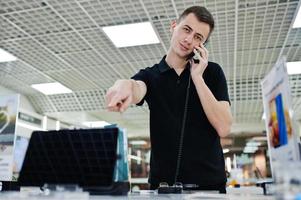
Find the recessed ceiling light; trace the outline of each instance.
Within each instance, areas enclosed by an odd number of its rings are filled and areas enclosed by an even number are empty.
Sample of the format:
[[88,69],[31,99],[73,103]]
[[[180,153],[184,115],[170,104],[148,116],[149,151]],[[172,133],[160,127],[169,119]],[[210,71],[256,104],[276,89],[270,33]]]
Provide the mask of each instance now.
[[82,124],[88,127],[93,128],[101,128],[108,125],[112,125],[111,124],[105,121],[86,121],[88,122],[83,122]]
[[60,83],[56,82],[52,83],[50,83],[34,84],[30,86],[37,90],[41,92],[46,95],[60,94],[65,93],[72,93],[72,90],[71,90]]
[[296,74],[301,74],[301,61],[297,61],[295,62],[289,62],[285,63],[287,64],[287,71],[289,75]]
[[297,14],[294,20],[293,27],[294,28],[300,28],[301,26],[301,8],[300,10],[301,6],[299,6]]
[[17,60],[17,58],[15,56],[8,52],[0,48],[0,62],[9,62]]
[[111,26],[103,27],[103,30],[105,33],[110,39],[114,44],[117,47],[124,47],[142,45],[159,43],[159,40],[150,22],[142,22],[144,23],[127,24],[123,25]]

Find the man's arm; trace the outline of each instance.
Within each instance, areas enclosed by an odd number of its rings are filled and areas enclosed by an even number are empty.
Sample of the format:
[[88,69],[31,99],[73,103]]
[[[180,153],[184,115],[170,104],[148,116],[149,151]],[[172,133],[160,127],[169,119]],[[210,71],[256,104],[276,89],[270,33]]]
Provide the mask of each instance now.
[[232,121],[232,116],[230,108],[229,102],[225,101],[217,101],[216,99],[206,84],[204,80],[201,76],[200,76],[192,78],[195,85],[200,101],[203,107],[205,113],[208,119],[211,124],[216,130],[219,136],[222,137],[226,137],[230,132]]
[[199,60],[199,63],[191,62],[191,76],[195,86],[201,103],[204,111],[208,119],[211,124],[215,129],[220,137],[226,137],[230,132],[231,127],[232,123],[232,116],[229,102],[225,101],[218,101],[212,93],[206,84],[203,78],[203,74],[205,70],[208,65],[208,52],[202,43],[200,46],[195,46],[199,53],[195,52],[195,53]]
[[122,112],[124,112],[130,105],[131,104],[136,104],[140,102],[144,97],[146,93],[147,89],[146,84],[142,81],[136,81],[132,79],[128,79],[130,80],[117,80],[114,85],[110,88],[108,90],[106,94],[105,101],[106,99],[106,106],[109,111]]

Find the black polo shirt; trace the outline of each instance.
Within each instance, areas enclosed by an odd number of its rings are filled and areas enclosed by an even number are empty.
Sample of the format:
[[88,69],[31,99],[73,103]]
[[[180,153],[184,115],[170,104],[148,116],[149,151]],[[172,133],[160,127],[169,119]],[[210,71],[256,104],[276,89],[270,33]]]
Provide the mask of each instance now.
[[[182,123],[186,93],[190,72],[188,66],[179,77],[174,69],[169,67],[165,60],[165,55],[160,63],[148,68],[140,70],[132,79],[143,81],[147,87],[147,92],[144,98],[138,105],[142,105],[145,99],[147,101],[150,112],[150,131],[151,149],[150,172],[149,181],[151,185],[156,186],[161,182],[167,182],[173,185],[175,174],[178,154],[180,133]],[[179,172],[178,181],[187,184],[197,184],[201,186],[207,186],[221,184],[226,182],[224,159],[219,137],[216,131],[207,119],[203,109],[195,87],[193,81],[191,80],[190,92],[182,151],[181,163]],[[229,101],[227,86],[224,74],[220,66],[210,61],[203,75],[204,81],[218,101]]]

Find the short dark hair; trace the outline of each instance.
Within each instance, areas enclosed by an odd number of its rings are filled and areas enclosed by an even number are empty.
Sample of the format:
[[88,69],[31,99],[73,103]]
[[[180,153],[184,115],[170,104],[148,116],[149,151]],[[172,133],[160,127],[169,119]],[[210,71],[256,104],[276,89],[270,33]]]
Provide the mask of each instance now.
[[193,13],[197,18],[200,22],[202,22],[207,23],[210,27],[210,31],[208,37],[208,39],[210,35],[214,28],[214,20],[212,15],[205,7],[199,6],[193,6],[184,10],[182,14],[180,15],[179,20],[180,21],[185,18],[188,14]]

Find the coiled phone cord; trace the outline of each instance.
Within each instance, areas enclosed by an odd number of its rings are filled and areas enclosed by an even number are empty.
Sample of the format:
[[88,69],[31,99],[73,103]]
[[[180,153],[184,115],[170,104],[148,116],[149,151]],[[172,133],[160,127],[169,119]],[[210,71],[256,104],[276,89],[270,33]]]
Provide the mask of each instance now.
[[178,154],[177,161],[176,170],[175,175],[174,184],[176,183],[178,178],[180,166],[182,154],[183,143],[185,127],[187,112],[188,108],[189,92],[191,79],[191,75],[189,73],[189,78],[186,93],[186,97],[185,101],[184,112],[183,117],[181,130],[179,144]]

